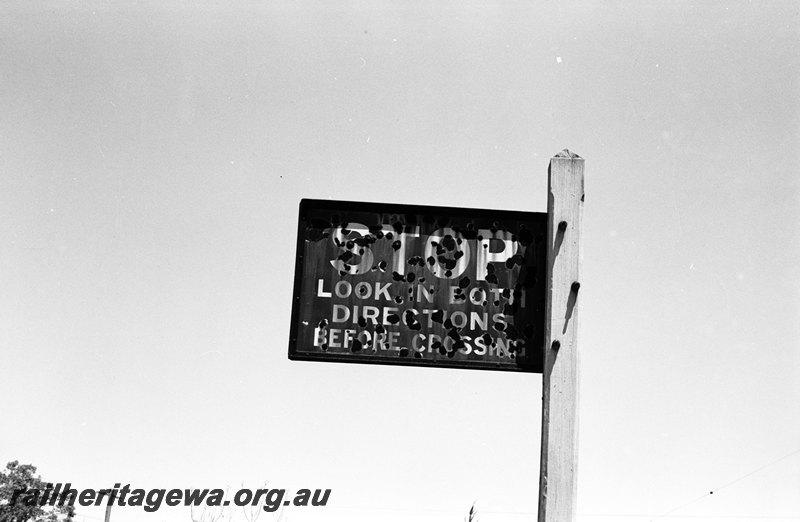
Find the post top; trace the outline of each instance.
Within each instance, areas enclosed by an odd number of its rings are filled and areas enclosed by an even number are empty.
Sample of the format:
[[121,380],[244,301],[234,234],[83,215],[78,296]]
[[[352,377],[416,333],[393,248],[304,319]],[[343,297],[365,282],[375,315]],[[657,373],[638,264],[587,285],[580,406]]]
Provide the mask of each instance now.
[[564,150],[560,152],[552,157],[559,158],[580,159],[580,156],[568,150],[569,149],[564,149]]

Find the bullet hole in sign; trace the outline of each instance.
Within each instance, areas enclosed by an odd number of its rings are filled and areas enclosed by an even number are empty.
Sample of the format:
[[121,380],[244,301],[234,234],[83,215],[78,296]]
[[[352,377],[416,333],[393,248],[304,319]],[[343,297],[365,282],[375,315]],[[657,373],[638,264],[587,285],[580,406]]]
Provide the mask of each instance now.
[[452,251],[456,249],[457,245],[455,240],[452,235],[446,234],[443,238],[441,244],[447,251]]
[[532,243],[534,239],[532,233],[522,224],[519,231],[518,238],[521,245],[526,247]]
[[498,280],[495,271],[495,266],[491,263],[487,263],[486,268],[487,275],[486,275],[485,279],[487,283],[494,284],[498,284]]
[[514,267],[514,265],[518,265],[520,266],[523,264],[524,260],[523,256],[519,254],[515,254],[509,258],[505,261],[506,268],[510,269]]
[[[364,247],[368,246],[375,243],[378,239],[372,234],[367,234],[353,240],[354,243],[360,247]],[[363,248],[362,249],[359,254],[363,254]]]
[[514,339],[515,341],[518,337],[518,333],[515,326],[512,324],[507,324],[504,331],[506,338],[513,341]]
[[447,335],[447,336],[451,338],[455,341],[457,341],[461,340],[461,337],[456,327],[453,327],[448,330]]
[[406,325],[412,330],[421,330],[421,323],[417,319],[414,313],[410,310],[406,310],[403,317]]
[[440,255],[436,257],[441,265],[442,264],[446,269],[450,270],[454,268],[457,264],[457,260],[453,258],[450,258],[444,255]]

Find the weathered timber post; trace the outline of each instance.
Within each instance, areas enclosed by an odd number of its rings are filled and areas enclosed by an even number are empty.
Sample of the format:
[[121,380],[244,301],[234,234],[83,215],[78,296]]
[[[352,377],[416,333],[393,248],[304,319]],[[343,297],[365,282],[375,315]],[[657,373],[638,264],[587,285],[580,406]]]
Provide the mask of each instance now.
[[548,176],[548,253],[543,381],[542,425],[538,522],[574,522],[576,510],[579,364],[577,338],[577,326],[580,280],[580,250],[584,186],[584,160],[575,154],[565,150],[551,158]]

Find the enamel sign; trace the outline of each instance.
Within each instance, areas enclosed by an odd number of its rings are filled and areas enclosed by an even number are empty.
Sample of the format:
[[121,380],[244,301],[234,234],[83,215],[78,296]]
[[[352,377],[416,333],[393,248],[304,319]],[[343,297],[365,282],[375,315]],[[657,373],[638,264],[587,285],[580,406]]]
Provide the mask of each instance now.
[[544,334],[547,214],[538,213],[303,199],[300,205],[289,359],[300,360],[369,363],[541,372]]

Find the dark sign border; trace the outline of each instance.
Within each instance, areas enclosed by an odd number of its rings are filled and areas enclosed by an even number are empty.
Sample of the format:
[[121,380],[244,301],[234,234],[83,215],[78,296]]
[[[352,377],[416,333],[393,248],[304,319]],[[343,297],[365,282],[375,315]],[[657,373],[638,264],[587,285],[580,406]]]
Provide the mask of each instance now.
[[[330,353],[322,352],[318,353],[298,352],[297,347],[301,295],[303,280],[303,263],[307,216],[309,209],[344,213],[351,212],[365,212],[383,214],[405,214],[451,216],[453,215],[496,220],[513,220],[537,222],[546,229],[548,213],[452,207],[332,200],[305,199],[300,200],[297,234],[294,282],[288,356],[289,360],[328,362],[430,367],[520,372],[529,373],[543,373],[543,357],[528,357],[526,365],[511,366],[495,363],[477,361],[469,362],[406,358],[380,358],[369,356]],[[544,347],[535,348],[541,354]]]

